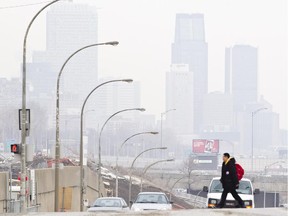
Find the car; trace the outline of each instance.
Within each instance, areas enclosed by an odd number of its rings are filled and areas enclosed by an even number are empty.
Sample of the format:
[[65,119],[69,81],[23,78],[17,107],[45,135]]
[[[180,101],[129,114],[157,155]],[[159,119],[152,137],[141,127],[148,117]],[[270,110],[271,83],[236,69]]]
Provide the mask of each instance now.
[[[222,184],[220,181],[220,177],[217,177],[213,178],[208,189],[207,185],[203,187],[203,191],[208,193],[207,196],[206,206],[209,208],[214,208],[220,201],[223,190]],[[244,202],[246,208],[254,208],[254,194],[259,194],[261,190],[257,189],[253,190],[252,181],[246,178],[244,178],[240,180],[239,185],[239,189],[236,190]],[[228,193],[224,208],[233,208],[237,207],[238,204],[230,193]]]
[[116,212],[129,211],[129,208],[127,204],[123,198],[117,197],[104,197],[96,199],[92,206],[88,206],[88,212]]
[[165,193],[159,192],[142,192],[140,193],[139,193],[134,203],[132,202],[131,210],[134,211],[157,210],[165,211],[172,210],[172,202],[169,201]]

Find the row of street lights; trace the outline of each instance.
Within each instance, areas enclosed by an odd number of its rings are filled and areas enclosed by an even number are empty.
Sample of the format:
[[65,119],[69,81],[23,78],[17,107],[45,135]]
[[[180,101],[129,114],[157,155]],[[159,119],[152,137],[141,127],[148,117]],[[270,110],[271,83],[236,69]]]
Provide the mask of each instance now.
[[[55,156],[55,200],[54,198],[55,206],[55,211],[58,211],[59,207],[58,208],[59,202],[59,195],[57,191],[59,191],[59,172],[60,148],[60,130],[59,125],[60,103],[60,82],[61,76],[65,67],[67,64],[72,58],[74,56],[78,53],[89,48],[97,46],[106,45],[110,45],[115,46],[119,44],[119,42],[115,41],[110,41],[112,42],[98,43],[89,45],[81,48],[72,53],[65,61],[60,70],[57,80],[56,101],[56,135]],[[81,176],[84,175],[83,164],[83,115],[85,106],[88,99],[93,92],[97,89],[103,85],[113,82],[131,82],[134,80],[128,79],[126,80],[114,80],[106,82],[103,83],[94,88],[88,95],[84,101],[81,111],[80,128],[80,162],[81,170],[80,172]],[[82,178],[81,179],[81,194],[80,199],[83,200],[83,192],[84,188]],[[81,212],[83,209],[83,205],[81,205]]]
[[137,133],[129,137],[122,143],[117,152],[116,159],[116,189],[115,187],[116,193],[115,191],[116,197],[118,197],[119,189],[119,174],[118,165],[119,155],[123,147],[127,141],[129,141],[131,138],[141,135],[149,134],[156,135],[159,133],[157,132],[153,132],[154,131],[150,132],[145,132]]
[[129,111],[138,111],[143,112],[146,110],[143,108],[133,108],[131,109],[125,109],[117,112],[111,115],[105,122],[102,127],[100,131],[98,147],[99,148],[98,151],[98,158],[99,162],[97,163],[99,163],[98,172],[98,188],[99,198],[100,196],[100,191],[101,175],[101,138],[103,130],[105,126],[108,122],[111,119],[118,114]]
[[[26,111],[26,44],[29,32],[32,25],[39,14],[51,5],[62,0],[55,0],[42,7],[34,16],[28,26],[24,37],[23,50],[23,59],[22,82],[22,105],[21,128],[21,142],[22,146],[21,161],[21,181],[20,204],[21,213],[26,213],[26,198],[26,184],[25,180],[26,174],[26,140],[28,129]],[[67,63],[78,53],[89,48],[104,45],[110,45],[115,46],[120,43],[116,41],[109,42],[90,44],[77,50],[68,57],[62,66],[57,77],[56,102],[56,133],[55,156],[55,190],[54,203],[55,211],[58,211],[59,207],[59,185],[60,151],[61,153],[60,144],[60,128],[59,124],[60,108],[60,86],[61,76]],[[80,210],[83,211],[84,206],[83,199],[85,191],[84,178],[83,155],[83,118],[85,106],[92,93],[102,86],[114,82],[125,82],[129,83],[134,81],[131,79],[122,79],[118,80],[111,80],[103,83],[95,87],[88,95],[85,99],[81,109],[80,124]],[[112,117],[122,112],[135,110],[142,111],[146,110],[143,108],[134,108],[132,109],[126,109],[115,113],[107,119],[101,129],[98,146],[99,150],[98,155],[99,162],[98,173],[98,191],[100,196],[101,167],[101,135],[106,124]],[[144,132],[142,133],[138,133],[133,135],[124,141],[117,152],[116,165],[117,172],[116,185],[116,193],[118,196],[118,161],[119,153],[126,142],[133,137],[143,134],[158,134],[158,132]],[[161,136],[161,147],[148,149],[140,153],[133,162],[130,170],[132,171],[136,159],[145,152],[157,149],[163,150],[168,148],[162,146],[162,134]],[[129,199],[131,199],[131,171],[130,176]],[[162,130],[162,121],[163,115],[172,110],[169,110],[164,113],[161,113],[161,132]],[[163,161],[162,160],[152,164],[150,167]],[[164,160],[168,162],[172,160]]]

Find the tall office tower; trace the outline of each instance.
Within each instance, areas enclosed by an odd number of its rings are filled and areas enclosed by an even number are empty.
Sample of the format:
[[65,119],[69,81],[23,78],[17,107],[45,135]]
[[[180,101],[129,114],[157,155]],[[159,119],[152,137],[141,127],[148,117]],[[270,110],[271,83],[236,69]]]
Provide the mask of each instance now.
[[189,72],[193,73],[193,82],[188,85],[193,86],[193,98],[194,102],[192,110],[194,118],[194,131],[196,132],[201,130],[202,120],[203,96],[208,93],[208,46],[205,40],[204,18],[203,14],[176,14],[175,39],[172,45],[172,64],[189,64]]
[[233,96],[234,110],[235,112],[244,111],[247,104],[257,102],[257,81],[258,63],[258,59],[257,48],[251,46],[245,45],[236,45],[231,48],[226,48],[225,61],[225,89],[226,93],[231,93]]
[[176,64],[171,66],[171,71],[166,73],[166,110],[175,109],[177,110],[166,115],[168,127],[173,128],[178,135],[185,135],[193,133],[194,122],[193,103],[194,102],[193,97],[193,85],[192,87],[193,79],[193,73],[189,71],[189,64]]
[[[47,12],[46,27],[46,51],[42,52],[35,52],[33,56],[33,63],[45,63],[50,64],[51,73],[58,73],[66,59],[74,52],[80,48],[90,44],[97,43],[98,39],[97,32],[97,15],[96,8],[86,5],[67,3],[57,3]],[[97,48],[96,47],[80,52],[72,58],[66,66],[61,78],[61,92],[63,93],[63,97],[68,93],[75,94],[79,100],[75,100],[75,105],[78,109],[84,98],[97,84]],[[57,74],[53,83],[49,84],[56,90],[56,84]]]
[[232,129],[234,117],[233,116],[233,102],[232,97],[231,95],[219,92],[214,92],[206,95],[204,98],[203,113],[206,113],[203,117],[203,126],[204,132],[230,132]]

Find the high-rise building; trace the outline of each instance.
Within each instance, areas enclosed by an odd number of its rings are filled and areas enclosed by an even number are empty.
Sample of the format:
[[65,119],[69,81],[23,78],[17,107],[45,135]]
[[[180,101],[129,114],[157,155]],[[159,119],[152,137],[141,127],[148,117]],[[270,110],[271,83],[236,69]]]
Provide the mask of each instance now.
[[205,40],[205,33],[204,18],[203,14],[176,14],[175,39],[172,45],[172,64],[188,64],[189,68],[189,72],[193,73],[193,83],[188,84],[193,87],[193,108],[192,110],[194,118],[193,119],[194,129],[195,133],[201,129],[202,121],[203,96],[208,93],[208,46]]
[[247,45],[236,45],[231,48],[226,48],[225,61],[225,89],[226,93],[230,93],[233,95],[234,111],[239,112],[244,111],[247,104],[257,102],[257,87],[258,59],[257,48]]
[[166,116],[167,122],[170,128],[173,128],[176,133],[180,135],[191,134],[193,133],[194,121],[194,117],[193,108],[194,102],[193,98],[194,94],[193,89],[193,73],[189,71],[189,64],[176,64],[171,66],[171,71],[166,73],[166,109],[168,110],[172,109],[176,109],[176,111],[170,113]]
[[[92,44],[97,43],[98,39],[97,32],[97,13],[96,8],[86,5],[62,2],[52,6],[52,8],[47,12],[46,27],[46,51],[39,52],[35,52],[33,56],[33,63],[42,63],[49,64],[50,66],[51,73],[56,73],[55,82],[48,84],[56,89],[56,81],[58,73],[67,58],[75,51],[85,46]],[[61,80],[61,91],[63,94],[70,93],[77,95],[78,100],[74,100],[74,106],[78,108],[86,95],[97,85],[97,48],[94,47],[78,53],[71,59],[64,69]],[[45,79],[44,75],[41,79]]]
[[206,95],[204,98],[203,113],[205,114],[203,117],[203,128],[204,132],[230,132],[232,129],[234,123],[233,108],[233,103],[232,96],[229,94],[224,94],[220,92],[214,92]]

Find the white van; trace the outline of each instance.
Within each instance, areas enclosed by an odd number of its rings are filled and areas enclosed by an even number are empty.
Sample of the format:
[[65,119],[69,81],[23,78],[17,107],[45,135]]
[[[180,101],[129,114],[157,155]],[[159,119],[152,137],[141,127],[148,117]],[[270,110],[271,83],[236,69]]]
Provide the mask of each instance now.
[[[220,177],[217,177],[213,178],[208,189],[207,185],[203,187],[203,191],[208,192],[206,205],[208,208],[212,208],[216,206],[220,201],[223,189],[222,187],[222,183],[220,181]],[[254,208],[254,194],[258,194],[260,192],[259,189],[255,189],[255,192],[253,189],[252,183],[249,179],[245,178],[243,178],[239,183],[239,189],[236,190],[244,202],[246,208]],[[228,193],[224,208],[235,208],[238,204],[230,193]]]

